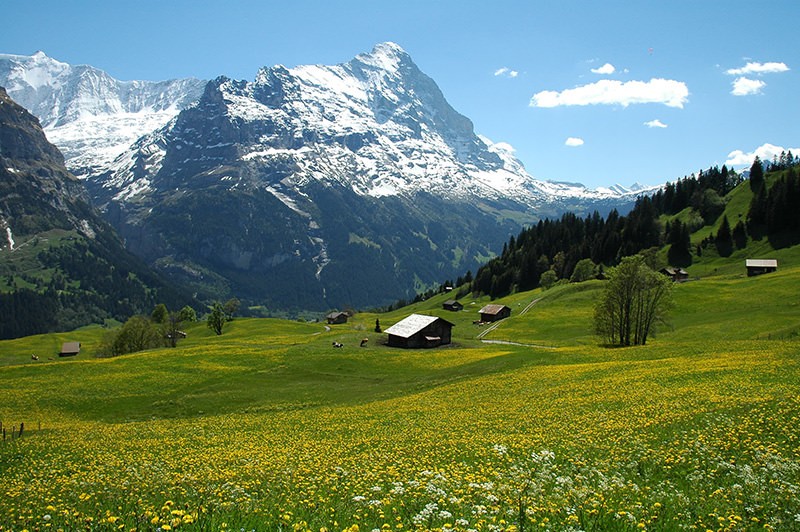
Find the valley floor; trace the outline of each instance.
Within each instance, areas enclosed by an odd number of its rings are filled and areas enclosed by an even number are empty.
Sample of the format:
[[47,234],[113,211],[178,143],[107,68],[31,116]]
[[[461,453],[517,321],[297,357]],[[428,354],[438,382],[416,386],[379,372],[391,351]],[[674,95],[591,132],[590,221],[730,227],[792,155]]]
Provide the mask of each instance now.
[[[476,303],[460,313],[443,312],[438,298],[379,318],[385,328],[411,310],[433,312],[455,322],[454,345],[436,350],[397,350],[381,345],[381,334],[370,332],[377,316],[361,314],[348,324],[329,327],[276,320],[235,320],[221,337],[214,337],[199,323],[180,347],[106,359],[20,361],[22,350],[43,340],[29,339],[0,344],[1,419],[9,435],[0,445],[0,530],[526,530],[797,530],[800,526],[800,437],[796,428],[800,412],[796,305],[774,304],[793,293],[797,273],[789,272],[767,279],[720,279],[677,286],[674,324],[643,347],[612,350],[595,345],[586,322],[597,287],[592,283],[512,296],[502,302],[522,310],[535,297],[545,297],[524,315],[515,314],[485,338],[513,343],[484,344],[475,338],[482,329],[472,324]],[[747,314],[726,315],[725,293],[751,298]],[[11,439],[10,431],[24,421],[24,437]],[[765,325],[752,324],[767,314],[775,317]],[[370,337],[367,348],[358,347],[359,338]],[[332,350],[333,340],[346,347]]]

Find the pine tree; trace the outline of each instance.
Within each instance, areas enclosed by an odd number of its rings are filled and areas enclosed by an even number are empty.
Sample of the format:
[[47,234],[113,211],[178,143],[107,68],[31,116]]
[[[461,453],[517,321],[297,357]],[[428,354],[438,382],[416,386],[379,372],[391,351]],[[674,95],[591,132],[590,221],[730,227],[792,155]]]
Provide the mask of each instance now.
[[763,165],[759,157],[756,156],[751,166],[750,171],[750,187],[753,192],[757,192],[764,187],[764,176]]

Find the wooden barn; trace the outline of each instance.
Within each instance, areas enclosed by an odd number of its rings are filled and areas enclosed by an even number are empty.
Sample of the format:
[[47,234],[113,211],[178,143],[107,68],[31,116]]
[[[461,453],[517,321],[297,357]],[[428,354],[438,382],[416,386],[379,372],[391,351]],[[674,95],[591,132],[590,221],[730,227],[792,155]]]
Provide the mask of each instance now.
[[329,313],[326,317],[328,324],[342,324],[347,323],[348,318],[348,314],[344,312],[337,311]]
[[688,280],[689,276],[688,272],[681,268],[671,267],[661,268],[660,273],[661,273],[671,278],[673,282],[682,282]]
[[480,322],[494,322],[509,317],[511,313],[511,308],[505,305],[493,304],[489,304],[480,309]]
[[392,347],[415,348],[430,348],[451,343],[451,330],[454,324],[435,316],[412,314],[384,331],[388,334],[388,345]]
[[770,273],[777,271],[777,260],[773,259],[746,259],[747,276],[752,276]]
[[463,305],[459,302],[455,300],[449,300],[444,302],[442,306],[444,310],[454,311],[455,312],[463,310]]
[[81,342],[64,342],[62,345],[61,351],[59,354],[60,357],[69,357],[79,355],[81,347]]

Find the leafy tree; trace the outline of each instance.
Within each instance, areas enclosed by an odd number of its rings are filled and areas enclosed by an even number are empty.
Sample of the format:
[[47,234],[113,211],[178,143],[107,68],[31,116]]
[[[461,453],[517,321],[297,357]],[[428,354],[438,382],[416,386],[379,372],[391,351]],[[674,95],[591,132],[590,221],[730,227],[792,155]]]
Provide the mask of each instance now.
[[222,304],[218,302],[215,302],[212,307],[211,313],[207,316],[207,326],[214,331],[218,335],[222,335],[224,324],[228,321]]
[[154,323],[160,324],[164,324],[167,320],[169,312],[165,304],[161,303],[161,304],[156,305],[151,314],[151,318]]
[[237,312],[240,306],[240,300],[234,297],[225,302],[223,309],[225,316],[226,321],[232,321],[236,312]]
[[569,282],[584,282],[594,277],[596,266],[592,260],[587,258],[588,259],[582,259],[576,264]]
[[191,323],[197,321],[196,311],[191,306],[187,305],[180,310],[180,315],[181,321]]
[[636,255],[623,258],[619,265],[609,270],[609,280],[595,308],[594,325],[596,333],[609,343],[623,346],[638,345],[645,345],[648,336],[654,331],[655,323],[663,319],[671,303],[671,294],[672,284],[669,279],[648,267],[643,257]]
[[540,280],[540,284],[542,288],[546,290],[554,286],[558,279],[556,272],[551,269],[542,273]]

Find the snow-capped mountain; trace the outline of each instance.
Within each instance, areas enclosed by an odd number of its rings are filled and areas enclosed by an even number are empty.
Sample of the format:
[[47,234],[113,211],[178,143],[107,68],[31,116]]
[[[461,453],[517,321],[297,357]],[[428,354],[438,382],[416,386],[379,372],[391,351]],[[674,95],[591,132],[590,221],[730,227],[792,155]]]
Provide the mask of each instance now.
[[[218,78],[207,83],[197,101],[178,112],[192,97],[193,82],[166,82],[160,97],[134,97],[137,106],[126,107],[117,82],[90,67],[70,67],[36,53],[26,64],[17,56],[0,56],[0,80],[28,95],[30,104],[49,126],[47,132],[71,154],[72,170],[83,174],[94,199],[136,254],[206,299],[234,296],[274,308],[325,308],[382,304],[414,294],[414,290],[474,270],[525,224],[569,210],[581,212],[627,207],[637,196],[619,189],[589,190],[580,185],[539,181],[528,174],[509,146],[476,135],[471,121],[453,109],[432,79],[423,73],[397,44],[384,43],[344,64],[261,68],[252,82]],[[102,125],[129,115],[151,117],[161,128],[136,120],[141,135],[111,161],[110,157],[126,140],[121,139],[85,146],[69,135],[83,129],[82,138],[107,139]]]
[[52,59],[41,51],[31,56],[0,54],[0,83],[12,98],[39,118],[50,141],[57,145],[65,156],[67,165],[78,177],[85,177],[105,170],[115,158],[141,136],[160,128],[202,93],[205,81],[193,79],[182,79],[156,82],[142,81],[118,81],[102,71],[87,65],[74,66]]

